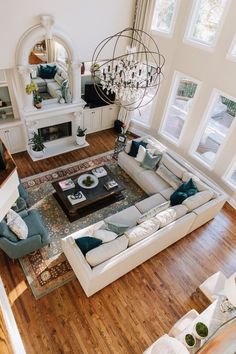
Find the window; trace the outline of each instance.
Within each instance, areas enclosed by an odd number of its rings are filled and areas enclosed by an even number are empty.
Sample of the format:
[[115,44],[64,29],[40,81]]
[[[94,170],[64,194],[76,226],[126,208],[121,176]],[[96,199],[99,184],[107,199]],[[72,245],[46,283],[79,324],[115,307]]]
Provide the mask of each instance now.
[[176,73],[170,94],[167,106],[162,125],[160,130],[163,135],[175,142],[179,140],[185,124],[190,112],[195,97],[198,84],[196,80],[186,76],[184,74]]
[[233,41],[230,47],[227,57],[229,59],[236,61],[236,36],[235,36]]
[[150,90],[150,92],[143,98],[143,104],[147,103],[144,106],[129,113],[131,116],[131,120],[136,121],[136,122],[146,126],[150,126],[150,122],[152,109],[152,105],[153,101],[152,99],[153,95]]
[[176,18],[177,6],[180,0],[156,0],[155,2],[155,6],[153,15],[151,28],[153,31],[157,31],[165,34],[169,34],[173,31],[175,16]]
[[236,163],[234,160],[234,163],[232,167],[231,167],[229,171],[226,175],[225,178],[224,178],[227,183],[235,189],[236,189]]
[[186,35],[186,39],[192,42],[199,43],[208,46],[214,46],[218,32],[223,21],[222,19],[226,6],[229,2],[229,0],[197,0],[193,9],[193,13],[191,17],[192,19],[190,24]]
[[226,142],[226,138],[228,135],[231,125],[232,125],[236,115],[236,99],[234,99],[221,95],[218,92],[214,94],[213,101],[211,107],[207,116],[207,121],[202,132],[201,137],[199,142],[198,140],[197,146],[194,150],[194,155],[201,159],[204,163],[210,166],[215,162],[216,156],[222,144]]

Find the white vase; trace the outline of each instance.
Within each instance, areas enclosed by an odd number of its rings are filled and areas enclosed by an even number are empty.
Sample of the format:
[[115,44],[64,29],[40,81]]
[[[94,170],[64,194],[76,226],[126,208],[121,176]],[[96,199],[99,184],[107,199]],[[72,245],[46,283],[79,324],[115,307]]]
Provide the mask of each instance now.
[[30,152],[30,153],[33,157],[38,158],[40,158],[44,156],[45,150],[46,149],[44,149],[40,151],[34,151],[31,147]]
[[85,135],[83,136],[76,136],[76,143],[81,146],[83,146],[85,144],[86,140],[86,136]]

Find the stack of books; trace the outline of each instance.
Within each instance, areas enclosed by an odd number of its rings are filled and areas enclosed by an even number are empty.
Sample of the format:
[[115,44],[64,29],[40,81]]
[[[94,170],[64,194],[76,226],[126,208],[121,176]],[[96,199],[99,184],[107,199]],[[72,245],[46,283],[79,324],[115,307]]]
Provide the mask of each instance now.
[[110,180],[106,182],[105,181],[104,186],[108,191],[118,186],[118,183],[114,180]]
[[99,167],[92,170],[93,175],[94,175],[98,178],[103,177],[107,175],[107,172],[104,167]]
[[71,178],[67,179],[63,181],[60,181],[59,184],[60,188],[64,191],[71,189],[75,187],[75,184]]
[[67,196],[69,201],[72,205],[74,205],[83,201],[87,199],[86,198],[82,192],[83,191],[78,191],[74,193]]

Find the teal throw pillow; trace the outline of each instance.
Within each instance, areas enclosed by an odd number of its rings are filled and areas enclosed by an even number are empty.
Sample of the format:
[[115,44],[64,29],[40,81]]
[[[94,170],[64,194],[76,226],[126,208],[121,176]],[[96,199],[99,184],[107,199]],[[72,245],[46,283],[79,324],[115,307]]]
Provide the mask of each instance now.
[[129,151],[128,155],[133,157],[135,158],[137,156],[139,148],[140,145],[144,146],[146,149],[147,143],[143,141],[139,142],[135,141],[132,141],[131,147],[130,149],[130,153]]
[[103,241],[96,238],[88,236],[83,236],[85,237],[82,237],[75,239],[75,242],[80,249],[83,254],[86,255],[87,252],[101,245]]
[[39,76],[44,79],[50,79],[54,78],[54,77],[56,73],[57,69],[56,65],[40,65],[39,72]]
[[191,178],[188,182],[182,184],[170,197],[171,206],[182,204],[183,201],[189,197],[196,194],[198,191],[196,186]]
[[162,154],[154,155],[152,155],[147,149],[144,159],[141,163],[140,166],[146,169],[153,170],[155,170],[157,167],[162,157]]
[[112,232],[116,233],[118,236],[123,235],[126,230],[131,226],[117,223],[106,222],[105,229]]

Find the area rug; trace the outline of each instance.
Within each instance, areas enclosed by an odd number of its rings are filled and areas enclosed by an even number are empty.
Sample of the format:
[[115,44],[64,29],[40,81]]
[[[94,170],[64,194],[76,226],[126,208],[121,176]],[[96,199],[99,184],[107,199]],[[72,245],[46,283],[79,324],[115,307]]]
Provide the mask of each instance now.
[[[145,198],[146,195],[134,181],[118,166],[116,161],[112,157],[112,152],[107,153],[83,160],[23,179],[22,181],[29,194],[29,203],[32,208],[37,209],[49,233],[50,241],[50,246],[47,246],[20,259],[20,263],[32,291],[36,299],[38,299],[59,287],[72,280],[75,276],[61,248],[61,238],[62,238],[125,208]],[[89,169],[106,164],[116,176],[125,184],[124,199],[101,209],[72,223],[68,219],[53,196],[54,190],[51,183],[56,180],[89,170]]]

